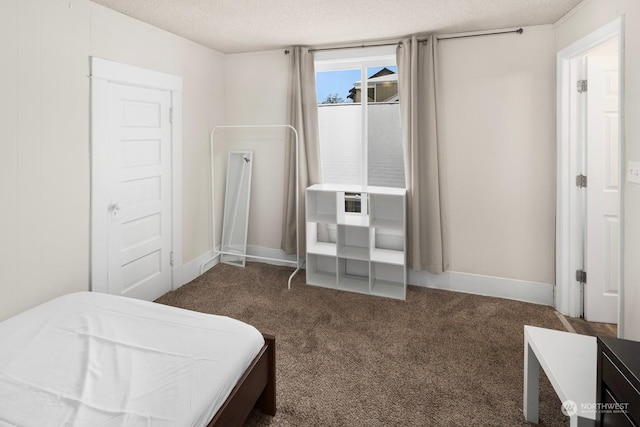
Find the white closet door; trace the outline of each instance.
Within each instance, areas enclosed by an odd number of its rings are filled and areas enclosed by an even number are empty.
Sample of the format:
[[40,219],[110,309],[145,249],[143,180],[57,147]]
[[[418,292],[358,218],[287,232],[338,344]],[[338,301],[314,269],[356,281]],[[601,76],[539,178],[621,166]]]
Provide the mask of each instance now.
[[110,202],[106,208],[108,217],[108,293],[152,300],[171,290],[171,125],[170,120],[171,94],[167,91],[141,88],[110,83],[108,87],[108,136],[106,143],[108,185],[107,189]]

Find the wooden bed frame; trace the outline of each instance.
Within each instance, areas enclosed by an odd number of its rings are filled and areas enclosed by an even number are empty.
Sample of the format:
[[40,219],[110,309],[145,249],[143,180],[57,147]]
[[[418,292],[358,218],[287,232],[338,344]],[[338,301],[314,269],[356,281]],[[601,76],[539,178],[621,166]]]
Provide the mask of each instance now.
[[274,416],[276,412],[276,368],[275,335],[262,334],[266,342],[231,392],[229,396],[209,424],[208,427],[239,426],[243,424],[254,407],[260,408],[263,413]]

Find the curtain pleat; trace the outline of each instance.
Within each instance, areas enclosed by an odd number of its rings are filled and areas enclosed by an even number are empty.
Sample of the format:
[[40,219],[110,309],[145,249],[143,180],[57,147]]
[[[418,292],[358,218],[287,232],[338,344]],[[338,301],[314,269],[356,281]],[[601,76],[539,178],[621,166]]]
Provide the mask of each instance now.
[[437,105],[437,38],[431,35],[426,41],[419,41],[416,36],[404,40],[397,48],[398,79],[405,168],[405,176],[407,191],[407,257],[408,267],[416,271],[428,271],[432,273],[439,274],[447,270],[449,265],[448,250],[448,228],[445,173],[445,155],[443,146],[438,140]]
[[299,184],[299,230],[296,230],[295,181],[295,145],[290,134],[285,149],[285,170],[283,219],[281,248],[288,254],[296,254],[296,239],[299,239],[300,255],[305,254],[305,189],[310,185],[322,182],[320,156],[317,103],[314,60],[313,55],[307,48],[299,47],[294,47],[290,49],[290,58],[288,96],[288,114],[289,124],[297,130],[299,142],[298,146]]

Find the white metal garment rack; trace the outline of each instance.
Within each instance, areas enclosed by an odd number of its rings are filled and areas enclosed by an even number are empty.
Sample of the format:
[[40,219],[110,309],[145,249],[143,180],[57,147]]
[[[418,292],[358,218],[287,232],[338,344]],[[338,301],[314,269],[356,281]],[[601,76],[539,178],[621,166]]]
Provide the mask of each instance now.
[[[242,256],[246,259],[254,259],[295,265],[296,269],[289,277],[288,282],[288,289],[291,289],[291,282],[296,273],[300,270],[299,236],[297,234],[299,231],[299,182],[298,178],[299,172],[298,148],[299,148],[298,134],[295,128],[290,125],[228,125],[224,126],[217,126],[211,131],[210,138],[211,186],[212,235],[213,256],[201,264],[200,270],[200,274],[203,274],[206,265],[222,255]],[[221,251],[216,249],[216,216],[215,193],[214,147],[215,141],[214,137],[217,130],[222,129],[261,129],[259,128],[270,129],[279,128],[291,131],[294,137],[293,141],[295,145],[295,194],[296,226],[296,260],[288,260],[272,258],[246,254],[242,255],[235,253]]]

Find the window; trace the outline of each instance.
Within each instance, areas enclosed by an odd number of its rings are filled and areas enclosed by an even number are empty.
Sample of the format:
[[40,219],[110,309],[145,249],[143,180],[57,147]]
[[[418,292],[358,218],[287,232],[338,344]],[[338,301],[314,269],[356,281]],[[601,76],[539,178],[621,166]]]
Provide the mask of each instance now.
[[[379,53],[372,57],[370,49],[362,49],[367,56],[352,58],[336,57],[336,52],[319,52],[316,56],[316,80],[320,142],[323,179],[325,183],[370,185],[392,187],[405,187],[404,170],[397,76],[394,48],[390,47],[383,55],[379,54],[380,48],[375,48]],[[340,51],[341,56],[347,51]]]

